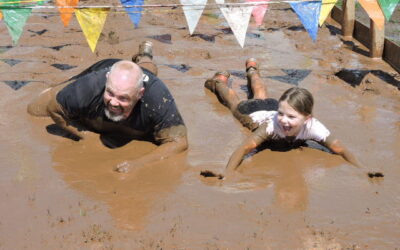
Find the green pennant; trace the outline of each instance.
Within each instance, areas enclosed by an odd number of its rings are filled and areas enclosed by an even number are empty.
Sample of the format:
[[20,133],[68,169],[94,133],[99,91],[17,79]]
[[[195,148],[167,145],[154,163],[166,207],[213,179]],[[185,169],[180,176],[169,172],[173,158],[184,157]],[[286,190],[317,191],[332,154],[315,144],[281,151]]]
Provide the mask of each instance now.
[[384,14],[387,21],[389,21],[396,7],[400,0],[378,0],[380,6]]
[[26,21],[30,15],[32,10],[31,8],[22,8],[8,9],[8,8],[2,10],[4,18],[4,21],[7,27],[12,38],[13,44],[15,45],[18,41],[23,31],[24,26],[26,22]]

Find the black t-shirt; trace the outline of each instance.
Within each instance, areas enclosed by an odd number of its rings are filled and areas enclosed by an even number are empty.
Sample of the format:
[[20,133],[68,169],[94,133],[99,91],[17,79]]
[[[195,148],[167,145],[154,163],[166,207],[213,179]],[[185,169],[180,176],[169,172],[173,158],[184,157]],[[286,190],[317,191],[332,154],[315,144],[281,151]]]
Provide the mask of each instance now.
[[[176,106],[174,99],[165,85],[160,79],[147,70],[142,68],[145,75],[143,84],[145,89],[143,96],[136,104],[128,118],[120,122],[114,122],[113,123],[128,127],[141,132],[144,136],[154,139],[156,142],[166,138],[160,138],[159,132],[163,129],[184,124],[183,120]],[[68,119],[77,121],[92,120],[99,120],[110,122],[112,121],[106,117],[104,112],[105,106],[103,99],[103,95],[105,90],[106,74],[112,65],[121,59],[105,59],[94,64],[84,71],[71,79],[76,79],[61,90],[56,97],[57,102],[61,105]]]

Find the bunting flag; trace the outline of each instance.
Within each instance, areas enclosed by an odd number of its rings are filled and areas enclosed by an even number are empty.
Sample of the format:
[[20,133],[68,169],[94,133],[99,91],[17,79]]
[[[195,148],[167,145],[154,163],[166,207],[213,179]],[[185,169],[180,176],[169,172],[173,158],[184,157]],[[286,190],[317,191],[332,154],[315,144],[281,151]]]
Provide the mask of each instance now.
[[[246,36],[246,34],[253,6],[236,7],[232,6],[233,7],[220,7],[220,9],[228,23],[229,24],[232,31],[240,45],[243,48]],[[223,4],[223,0],[218,0],[215,2],[222,2]]]
[[379,29],[383,29],[385,20],[384,15],[377,1],[378,0],[358,0],[360,4],[367,13],[370,18],[371,19],[372,19]]
[[65,8],[65,6],[77,7],[78,5],[79,0],[56,0],[56,4],[60,13],[61,19],[64,25],[64,27],[67,27],[71,19],[75,9],[73,8]]
[[197,5],[195,6],[183,6],[183,11],[188,24],[190,35],[192,35],[196,27],[204,9],[207,2],[207,0],[180,0],[181,5]]
[[330,13],[337,1],[338,0],[322,0],[321,11],[320,10],[319,21],[319,25],[322,26],[322,24],[323,24]]
[[[255,21],[258,26],[262,25],[265,14],[268,8],[268,4],[261,4],[263,5],[258,5],[254,6],[252,13],[252,17],[253,16]],[[262,0],[246,0],[246,2],[259,2]]]
[[16,6],[16,8],[15,9],[11,8],[6,8],[2,9],[2,13],[4,18],[4,21],[10,34],[12,38],[13,45],[17,44],[18,41],[23,31],[25,24],[31,13],[32,9],[30,8],[18,8],[19,3],[13,0],[2,0],[2,3],[6,4],[10,6]]
[[318,22],[321,6],[321,2],[313,1],[315,2],[290,2],[291,7],[295,11],[302,23],[305,28],[314,42],[316,41],[318,30]]
[[387,21],[389,21],[396,7],[400,0],[378,0],[380,6],[385,16]]
[[131,20],[134,24],[135,28],[138,28],[139,23],[141,19],[143,7],[125,7],[128,6],[141,6],[144,4],[144,0],[120,0],[122,5],[124,6]]
[[76,9],[75,12],[78,21],[87,40],[92,52],[94,52],[97,44],[97,42],[103,28],[107,15],[109,11],[109,8],[92,8],[90,9]]
[[0,20],[4,19],[3,18],[2,12],[0,10]]

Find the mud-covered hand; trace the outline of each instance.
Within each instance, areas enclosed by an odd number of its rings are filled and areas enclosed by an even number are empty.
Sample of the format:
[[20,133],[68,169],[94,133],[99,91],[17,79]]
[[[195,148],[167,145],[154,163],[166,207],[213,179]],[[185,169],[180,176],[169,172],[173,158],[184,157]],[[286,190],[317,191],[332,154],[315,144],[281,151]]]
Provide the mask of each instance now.
[[118,164],[114,167],[114,171],[120,173],[127,173],[136,168],[140,166],[133,161],[124,161]]

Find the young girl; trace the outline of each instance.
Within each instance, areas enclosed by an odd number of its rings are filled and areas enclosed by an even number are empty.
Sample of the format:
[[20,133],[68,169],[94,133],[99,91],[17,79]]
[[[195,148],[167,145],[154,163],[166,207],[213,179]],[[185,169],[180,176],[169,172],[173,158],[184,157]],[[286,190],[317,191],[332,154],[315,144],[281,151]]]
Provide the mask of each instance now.
[[[246,68],[248,83],[251,89],[253,95],[253,99],[240,101],[234,90],[228,88],[227,84],[230,74],[227,72],[217,72],[214,77],[206,81],[205,87],[215,93],[221,102],[231,110],[233,114],[242,124],[253,132],[234,152],[230,158],[226,168],[227,171],[236,170],[239,166],[245,155],[249,153],[263,143],[267,143],[269,148],[277,150],[286,150],[302,146],[306,146],[310,140],[314,141],[333,152],[340,155],[346,160],[356,166],[360,166],[354,157],[338,140],[333,137],[328,129],[320,122],[312,116],[312,110],[314,102],[311,93],[307,90],[303,88],[294,87],[285,91],[278,101],[274,99],[269,98],[259,73],[257,61],[253,58],[246,60]],[[210,172],[206,171],[205,175],[214,175]]]

